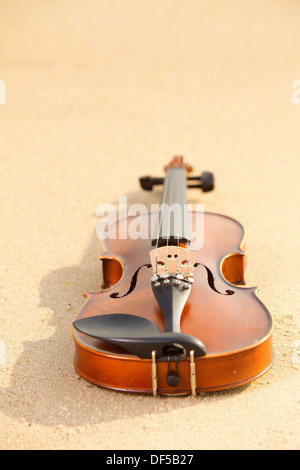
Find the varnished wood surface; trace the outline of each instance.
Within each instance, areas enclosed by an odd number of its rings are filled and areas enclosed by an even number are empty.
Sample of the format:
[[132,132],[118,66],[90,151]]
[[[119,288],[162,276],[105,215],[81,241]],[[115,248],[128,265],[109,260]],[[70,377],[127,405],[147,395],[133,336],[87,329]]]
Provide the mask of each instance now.
[[[194,275],[195,282],[182,315],[181,324],[181,331],[199,338],[207,347],[207,356],[196,359],[197,391],[206,391],[239,386],[256,378],[268,370],[273,360],[272,343],[273,322],[270,313],[257,296],[257,287],[244,287],[230,282],[244,283],[244,229],[238,222],[228,217],[216,214],[206,213],[204,220],[204,246],[196,252]],[[100,292],[85,294],[87,298],[76,319],[97,315],[112,313],[127,313],[144,317],[152,321],[160,331],[164,330],[163,316],[152,293],[150,281],[152,271],[149,255],[151,248],[151,240],[116,240],[108,238],[105,242],[106,252],[102,255],[106,261],[103,266],[106,285],[116,282],[114,286]],[[73,330],[75,349],[74,365],[78,373],[91,382],[114,389],[151,393],[151,360],[143,360],[129,355],[124,351]],[[166,385],[167,363],[162,361],[158,366],[158,383],[159,393],[190,393],[189,370],[189,362],[187,358],[179,363],[180,384],[174,388]],[[209,272],[213,274],[212,285],[208,283]],[[134,285],[133,278],[138,269],[138,273]],[[119,221],[117,225],[129,222]]]

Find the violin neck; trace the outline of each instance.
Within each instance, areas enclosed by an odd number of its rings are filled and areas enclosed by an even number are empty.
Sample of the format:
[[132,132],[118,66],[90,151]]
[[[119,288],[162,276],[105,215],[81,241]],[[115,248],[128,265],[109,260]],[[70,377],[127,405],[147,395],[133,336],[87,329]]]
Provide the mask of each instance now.
[[156,237],[151,244],[161,246],[168,244],[171,245],[177,245],[182,244],[186,245],[190,243],[190,236],[189,217],[187,205],[187,194],[186,169],[179,167],[169,167],[167,170],[165,179],[158,224],[158,229],[155,233]]

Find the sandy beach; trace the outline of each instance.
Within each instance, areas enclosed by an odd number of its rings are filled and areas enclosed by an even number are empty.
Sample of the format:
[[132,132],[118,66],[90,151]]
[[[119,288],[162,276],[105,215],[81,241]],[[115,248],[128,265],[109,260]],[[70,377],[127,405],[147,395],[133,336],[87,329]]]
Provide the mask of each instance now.
[[[50,0],[1,0],[0,5],[0,110],[1,225],[0,290],[0,449],[103,450],[180,450],[299,449],[299,378],[300,356],[299,297],[300,57],[300,4],[296,1],[264,1],[140,0]],[[97,207],[104,203],[117,204],[121,195],[128,196],[128,201],[147,205],[160,200],[160,189],[151,193],[140,190],[139,178],[146,175],[163,176],[165,166],[174,155],[183,155],[199,175],[203,171],[213,171],[216,182],[215,190],[205,194],[197,190],[188,190],[190,200],[204,204],[205,210],[228,215],[240,221],[246,229],[246,281],[248,286],[258,286],[260,298],[272,313],[275,323],[273,338],[275,362],[268,372],[249,385],[230,390],[177,397],[153,397],[107,390],[92,385],[77,375],[73,367],[74,344],[71,332],[72,322],[84,301],[83,292],[98,292],[101,282],[99,258],[101,250],[96,230],[99,219],[96,215]]]

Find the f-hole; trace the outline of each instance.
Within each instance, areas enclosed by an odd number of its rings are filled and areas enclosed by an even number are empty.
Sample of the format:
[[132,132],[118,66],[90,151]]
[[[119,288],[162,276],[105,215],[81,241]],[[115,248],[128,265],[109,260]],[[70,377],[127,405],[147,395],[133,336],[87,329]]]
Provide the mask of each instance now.
[[121,295],[119,294],[121,293],[117,292],[110,294],[110,297],[113,298],[122,298],[128,295],[135,289],[137,282],[138,274],[141,269],[141,268],[145,267],[150,268],[152,267],[151,264],[146,264],[140,266],[133,275],[131,281],[130,286],[128,290],[125,294]]
[[225,290],[225,293],[218,291],[215,286],[213,273],[211,271],[207,266],[201,263],[195,263],[194,266],[195,267],[201,266],[204,267],[207,273],[207,281],[210,288],[215,292],[222,295],[233,295],[234,293],[234,291],[230,290]]

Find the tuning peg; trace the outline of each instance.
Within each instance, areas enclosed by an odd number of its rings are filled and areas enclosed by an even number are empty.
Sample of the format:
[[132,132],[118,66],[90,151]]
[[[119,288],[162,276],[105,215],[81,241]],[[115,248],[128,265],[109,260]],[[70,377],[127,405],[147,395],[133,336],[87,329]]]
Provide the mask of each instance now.
[[[200,184],[190,184],[186,187],[190,188],[200,188],[204,192],[210,191],[214,189],[214,177],[213,173],[209,172],[202,172],[201,176],[191,177],[186,178],[189,181],[198,181]],[[164,185],[164,178],[156,178],[147,176],[140,178],[140,184],[143,189],[148,191],[152,190],[154,186],[159,185]]]
[[148,176],[144,177],[141,177],[140,180],[140,184],[142,188],[142,189],[150,191],[153,189],[153,186],[158,185],[163,185],[164,181],[164,178],[155,178]]
[[189,185],[188,184],[188,188],[201,188],[203,192],[207,192],[213,190],[214,188],[214,177],[213,173],[209,172],[202,172],[202,174],[198,177],[188,177],[189,182],[190,181],[199,181],[200,183],[201,184]]

